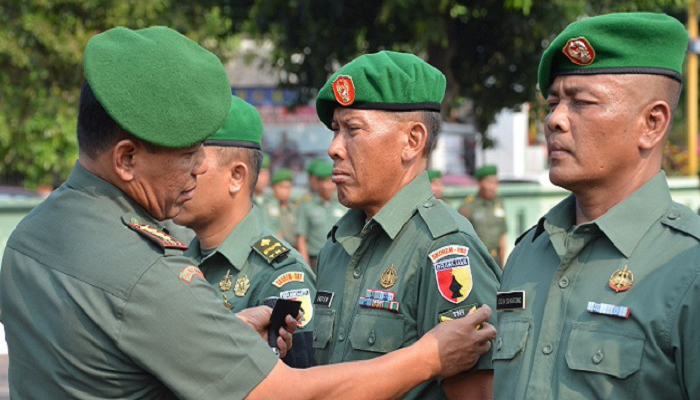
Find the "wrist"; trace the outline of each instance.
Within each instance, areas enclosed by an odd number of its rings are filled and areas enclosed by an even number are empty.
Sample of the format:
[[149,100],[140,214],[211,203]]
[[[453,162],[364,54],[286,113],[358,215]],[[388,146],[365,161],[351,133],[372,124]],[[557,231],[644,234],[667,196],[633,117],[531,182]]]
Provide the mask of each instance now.
[[421,377],[424,381],[439,376],[442,371],[439,350],[439,345],[437,340],[432,333],[429,332],[418,341],[411,346],[417,359],[417,365],[422,365],[425,367],[421,369],[421,373],[427,374]]

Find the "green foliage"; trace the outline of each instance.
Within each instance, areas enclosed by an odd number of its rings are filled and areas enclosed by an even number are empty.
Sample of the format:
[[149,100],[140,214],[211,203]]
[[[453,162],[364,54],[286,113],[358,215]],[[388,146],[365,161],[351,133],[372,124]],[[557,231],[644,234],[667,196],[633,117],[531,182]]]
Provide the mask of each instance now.
[[137,28],[158,24],[174,27],[216,51],[223,44],[217,37],[230,32],[231,26],[222,15],[221,9],[212,3],[178,4],[170,0],[131,1],[101,0],[86,1],[80,0],[7,0],[0,3],[0,108],[0,177],[11,183],[23,183],[29,186],[59,183],[64,179],[77,158],[77,145],[75,134],[79,94],[83,79],[82,58],[84,47],[90,37],[113,26],[121,25]]

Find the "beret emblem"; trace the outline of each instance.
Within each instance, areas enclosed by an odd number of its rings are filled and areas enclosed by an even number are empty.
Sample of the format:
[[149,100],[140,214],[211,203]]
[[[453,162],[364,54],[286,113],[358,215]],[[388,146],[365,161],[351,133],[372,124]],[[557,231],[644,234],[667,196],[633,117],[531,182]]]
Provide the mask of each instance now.
[[588,65],[594,62],[595,56],[595,51],[591,45],[585,37],[570,38],[562,50],[565,55],[575,64],[580,65]]
[[353,81],[351,76],[347,75],[340,75],[333,81],[332,86],[335,98],[341,105],[346,106],[353,104],[355,97],[355,89]]

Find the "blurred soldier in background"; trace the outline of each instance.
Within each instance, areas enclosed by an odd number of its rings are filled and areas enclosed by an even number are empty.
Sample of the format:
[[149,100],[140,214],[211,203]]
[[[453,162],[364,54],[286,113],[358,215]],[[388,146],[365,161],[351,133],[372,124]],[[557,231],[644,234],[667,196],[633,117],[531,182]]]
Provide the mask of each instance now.
[[467,196],[459,207],[459,212],[470,220],[476,232],[488,249],[491,256],[497,261],[498,265],[502,267],[505,260],[506,240],[507,227],[506,222],[506,214],[501,201],[497,194],[499,183],[497,175],[497,167],[493,165],[485,165],[475,170],[475,177],[478,181],[478,194]]
[[291,169],[285,168],[278,168],[271,177],[273,200],[267,204],[267,214],[271,229],[279,234],[285,240],[290,243],[293,247],[297,248],[296,225],[296,208],[290,200],[293,186],[293,173]]
[[443,184],[442,179],[442,172],[438,170],[428,169],[427,172],[431,187],[436,198],[441,199],[442,197]]
[[315,271],[318,254],[335,222],[345,213],[346,208],[339,203],[335,194],[336,187],[331,178],[333,165],[326,161],[317,161],[312,172],[316,178],[317,196],[310,201],[301,204],[297,213],[296,231],[297,235],[297,245],[300,252]]

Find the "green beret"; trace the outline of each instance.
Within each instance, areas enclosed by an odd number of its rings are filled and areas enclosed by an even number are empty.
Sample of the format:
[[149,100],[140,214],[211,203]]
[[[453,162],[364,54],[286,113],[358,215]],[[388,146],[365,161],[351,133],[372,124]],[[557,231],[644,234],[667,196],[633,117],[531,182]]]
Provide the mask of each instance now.
[[429,179],[429,180],[433,181],[431,180],[437,179],[442,177],[442,173],[440,170],[428,169],[427,171]]
[[[228,114],[221,127],[211,136],[205,140],[205,145],[241,147],[257,149],[261,149],[260,143],[262,138],[263,126],[259,112],[256,108],[239,97],[231,96],[231,104]],[[269,155],[268,157],[268,166],[269,164]]]
[[270,167],[270,163],[271,161],[270,157],[268,153],[264,153],[261,165],[261,168],[265,169]]
[[230,84],[224,67],[217,56],[176,31],[165,27],[152,27],[136,30],[120,27],[116,27],[94,36],[88,41],[84,55],[84,69],[87,80],[97,99],[109,115],[124,129],[144,141],[166,147],[187,147],[200,142],[215,132],[221,125],[228,112],[230,103]]
[[485,177],[493,175],[497,175],[497,166],[493,165],[484,165],[476,169],[474,173],[474,177],[478,180],[480,180]]
[[325,160],[321,160],[314,165],[313,174],[321,179],[329,178],[332,174],[333,164]]
[[306,170],[308,174],[313,175],[317,164],[327,162],[327,159],[318,157],[312,160],[308,165]]
[[363,55],[346,64],[333,74],[320,90],[316,102],[316,110],[320,120],[330,128],[334,110],[338,105],[352,108],[397,111],[409,111],[418,110],[439,111],[445,93],[446,83],[445,76],[437,69],[413,54],[383,51],[378,53]]
[[293,179],[293,174],[291,169],[287,168],[278,168],[274,173],[271,178],[271,183],[274,184],[283,181],[292,181]]
[[587,18],[570,24],[553,41],[543,54],[539,66],[538,77],[539,89],[546,98],[549,87],[556,75],[600,74],[648,74],[665,75],[680,81],[682,77],[682,66],[687,49],[688,35],[684,27],[678,20],[665,14],[645,13],[616,13]]

